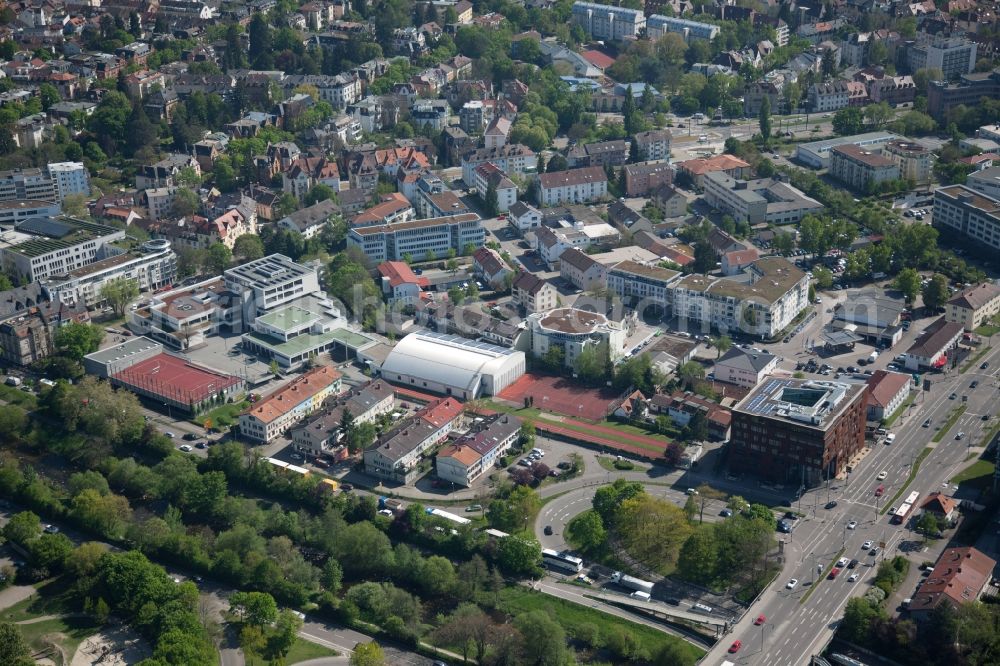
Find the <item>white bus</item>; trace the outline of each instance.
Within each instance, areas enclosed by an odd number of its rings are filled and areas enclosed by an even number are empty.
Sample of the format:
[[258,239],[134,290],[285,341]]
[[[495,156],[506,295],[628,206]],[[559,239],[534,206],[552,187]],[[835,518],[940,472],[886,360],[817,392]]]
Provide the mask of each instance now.
[[579,573],[583,567],[583,562],[580,558],[558,552],[551,549],[542,549],[543,563],[549,566],[567,571],[573,573]]

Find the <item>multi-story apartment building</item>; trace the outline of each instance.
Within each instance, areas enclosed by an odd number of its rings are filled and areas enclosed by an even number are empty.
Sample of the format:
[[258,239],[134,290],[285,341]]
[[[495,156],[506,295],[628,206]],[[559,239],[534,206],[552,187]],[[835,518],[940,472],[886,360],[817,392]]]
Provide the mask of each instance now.
[[487,162],[478,166],[475,170],[473,187],[484,200],[491,186],[495,192],[497,197],[497,212],[507,212],[517,201],[517,186],[504,172],[491,162]]
[[757,260],[747,270],[749,282],[693,274],[671,283],[671,297],[674,315],[680,319],[683,325],[695,327],[700,330],[741,331],[754,335],[772,337],[788,327],[794,319],[808,304],[808,292],[809,280],[803,272],[783,258],[770,257]]
[[395,403],[395,389],[383,380],[376,380],[324,404],[323,410],[304,423],[292,429],[291,433],[294,449],[314,456],[333,455],[343,446],[345,413],[349,414],[350,420],[353,424],[369,423],[392,411]]
[[575,248],[571,248],[564,251],[560,257],[560,276],[578,289],[588,291],[605,285],[606,267],[587,254]]
[[436,471],[439,478],[463,487],[468,487],[484,473],[491,471],[498,462],[520,438],[521,420],[513,415],[499,414],[486,424],[481,424],[458,440],[439,451],[436,457]]
[[853,383],[794,379],[769,376],[733,408],[729,470],[735,473],[748,473],[777,482],[815,486],[844,472],[851,460],[865,446],[866,404],[867,385]]
[[647,21],[642,11],[633,9],[576,1],[572,6],[572,20],[595,39],[620,40],[628,38],[636,38],[646,26]]
[[134,281],[141,291],[151,291],[172,284],[177,278],[177,257],[167,241],[160,240],[147,241],[138,251],[123,252],[64,273],[54,273],[42,279],[42,285],[51,300],[69,304],[77,304],[92,307],[105,302],[100,290],[107,284],[115,280],[124,279]]
[[52,163],[47,166],[48,175],[53,181],[58,201],[63,201],[65,197],[74,194],[79,194],[89,197],[91,192],[89,177],[89,173],[83,163],[77,162],[63,162],[59,163]]
[[497,148],[484,148],[475,150],[463,156],[462,161],[462,171],[463,181],[470,186],[474,181],[474,170],[481,164],[490,162],[509,175],[522,175],[535,172],[537,165],[537,156],[530,148],[521,144],[505,144]]
[[644,162],[640,163],[624,165],[626,196],[631,197],[637,197],[648,196],[650,192],[661,185],[670,185],[673,181],[674,170],[672,166],[665,162]]
[[946,320],[962,324],[967,331],[972,331],[989,321],[1000,313],[1000,287],[990,282],[985,282],[965,289],[952,297],[945,305]]
[[14,226],[19,222],[28,218],[43,217],[49,218],[59,216],[63,210],[59,202],[51,201],[29,200],[9,200],[0,202],[0,225]]
[[515,279],[512,286],[512,302],[517,306],[524,309],[527,315],[541,312],[546,312],[555,308],[558,301],[558,291],[551,283],[526,271],[519,274]]
[[723,154],[706,158],[696,158],[680,162],[675,164],[677,171],[688,176],[696,187],[703,187],[703,179],[708,173],[721,172],[735,179],[744,179],[749,177],[752,170],[750,164],[730,154]]
[[839,80],[826,83],[815,83],[809,89],[808,94],[809,104],[814,112],[827,112],[836,111],[851,106],[854,98],[867,97],[867,92],[863,83],[850,81]]
[[920,69],[940,70],[945,80],[952,80],[959,76],[973,72],[976,63],[977,49],[976,42],[959,37],[936,36],[923,43],[918,42],[910,45],[907,51],[907,58],[911,72],[915,72]]
[[651,130],[635,134],[633,138],[636,142],[638,150],[638,156],[640,160],[649,161],[669,160],[671,147],[671,133],[666,130]]
[[833,148],[830,152],[830,175],[859,192],[865,192],[877,187],[879,183],[900,179],[899,165],[894,160],[875,151],[870,151],[854,145],[848,144]]
[[630,149],[630,142],[623,140],[610,140],[574,146],[567,153],[568,167],[573,168],[599,166],[603,167],[612,166],[622,166],[628,161]]
[[149,219],[155,222],[173,216],[174,204],[179,187],[167,187],[147,189],[143,193],[149,214]]
[[268,396],[257,402],[240,415],[239,426],[241,436],[252,441],[266,444],[321,407],[324,401],[329,397],[341,393],[342,377],[340,372],[330,366],[321,366],[308,371]]
[[67,304],[56,302],[41,302],[21,309],[0,319],[0,359],[6,364],[21,366],[27,366],[50,355],[55,352],[54,336],[59,327],[73,322],[86,323],[90,321],[86,307],[81,304]]
[[726,212],[738,221],[745,221],[751,224],[767,223],[780,225],[798,223],[805,215],[822,209],[823,205],[811,198],[790,184],[774,179],[738,180],[720,171],[706,173],[702,179],[705,199],[710,205]]
[[931,151],[922,145],[914,142],[899,140],[894,140],[885,144],[882,149],[882,155],[896,163],[899,173],[898,178],[905,180],[910,180],[919,185],[930,181],[932,169],[931,156]]
[[665,313],[671,307],[670,286],[681,276],[678,271],[653,266],[649,266],[629,260],[617,264],[608,270],[606,280],[608,290],[618,295],[626,303],[632,306],[655,306]]
[[478,249],[485,241],[485,233],[478,215],[472,212],[461,215],[417,220],[396,224],[353,228],[348,232],[347,245],[358,247],[373,261],[380,262],[388,260],[401,261],[406,254],[419,261],[431,253],[438,257],[446,256],[450,248],[461,254],[469,244]]
[[659,39],[668,33],[674,33],[681,34],[685,40],[698,39],[713,40],[719,33],[721,29],[718,25],[703,23],[675,17],[669,17],[657,14],[652,14],[646,20],[646,32],[649,39],[654,41]]
[[423,455],[445,441],[449,433],[460,428],[464,421],[462,404],[451,396],[430,403],[416,415],[407,419],[391,431],[382,436],[364,452],[365,472],[375,477],[405,484],[413,482],[419,473],[419,462]]
[[955,185],[940,188],[935,191],[933,225],[944,233],[958,234],[973,242],[991,248],[995,251],[1000,250],[1000,200],[988,196],[962,185]]
[[560,172],[538,174],[540,205],[547,206],[553,206],[565,203],[584,203],[596,201],[606,197],[608,184],[607,175],[602,167],[587,167]]
[[64,217],[54,218],[32,218],[16,223],[14,230],[0,234],[0,266],[10,274],[25,282],[39,280],[55,274],[64,274],[124,251],[113,246],[112,243],[126,238],[124,230],[91,222]]

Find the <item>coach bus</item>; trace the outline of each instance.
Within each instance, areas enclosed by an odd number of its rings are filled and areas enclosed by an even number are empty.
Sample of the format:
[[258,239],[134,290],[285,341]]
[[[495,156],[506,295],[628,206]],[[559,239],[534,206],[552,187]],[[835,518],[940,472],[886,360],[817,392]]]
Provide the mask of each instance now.
[[579,573],[583,567],[583,562],[580,558],[565,554],[549,549],[542,549],[543,561],[546,565],[573,573]]

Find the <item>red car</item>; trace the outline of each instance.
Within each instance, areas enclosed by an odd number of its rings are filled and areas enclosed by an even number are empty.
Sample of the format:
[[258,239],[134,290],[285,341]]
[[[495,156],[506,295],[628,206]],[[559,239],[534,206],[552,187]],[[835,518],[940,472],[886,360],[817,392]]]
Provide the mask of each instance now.
[[742,643],[739,639],[733,642],[728,651],[730,654],[734,654],[740,650],[742,646]]
[[758,616],[754,622],[755,625],[759,626],[765,624],[766,620],[766,616],[762,614]]
[[876,497],[880,497],[883,495],[884,491],[885,490],[884,485],[880,485],[876,488],[875,493],[874,493]]
[[835,567],[830,571],[829,578],[831,579],[835,579],[839,573],[840,573],[841,569],[837,567]]

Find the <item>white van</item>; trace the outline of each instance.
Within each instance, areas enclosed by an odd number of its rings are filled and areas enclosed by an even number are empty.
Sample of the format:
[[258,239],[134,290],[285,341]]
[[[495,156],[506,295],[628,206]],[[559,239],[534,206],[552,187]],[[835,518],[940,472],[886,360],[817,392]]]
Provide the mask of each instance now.
[[714,610],[712,608],[706,605],[700,603],[696,603],[692,605],[692,609],[696,612],[707,614],[711,614]]
[[885,443],[885,444],[889,445],[893,443],[896,437],[895,433],[890,433],[886,436]]
[[630,594],[630,597],[641,601],[650,602],[651,598],[649,593],[644,591],[635,591]]

